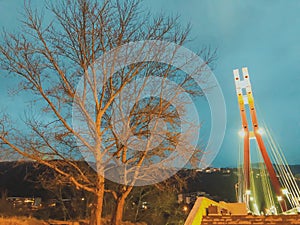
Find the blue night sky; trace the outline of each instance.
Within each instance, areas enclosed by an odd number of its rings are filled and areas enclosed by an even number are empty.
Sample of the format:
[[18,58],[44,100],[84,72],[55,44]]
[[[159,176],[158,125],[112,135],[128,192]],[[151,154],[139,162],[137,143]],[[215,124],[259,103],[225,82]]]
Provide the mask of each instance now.
[[[238,137],[237,133],[241,126],[233,79],[232,70],[237,68],[248,67],[260,120],[264,120],[273,132],[273,136],[281,146],[289,164],[300,164],[300,90],[300,70],[299,66],[300,58],[300,1],[294,0],[287,1],[269,0],[262,1],[254,0],[225,0],[144,0],[143,4],[154,14],[162,13],[173,15],[179,14],[183,24],[190,22],[192,26],[191,34],[193,39],[186,47],[194,51],[198,50],[205,44],[217,49],[218,58],[216,64],[215,74],[220,84],[226,101],[227,113],[227,128],[224,141],[219,153],[213,164],[217,166],[235,166],[237,162]],[[20,95],[13,97],[8,96],[8,91],[17,82],[12,79],[4,78],[1,74],[0,79],[0,110],[6,110],[15,117],[22,117],[29,96]],[[18,19],[18,11],[22,10],[23,0],[0,0],[0,26],[10,30],[17,29]],[[32,0],[33,5],[43,6],[43,1]],[[203,112],[204,127],[207,123],[205,119],[210,112]]]

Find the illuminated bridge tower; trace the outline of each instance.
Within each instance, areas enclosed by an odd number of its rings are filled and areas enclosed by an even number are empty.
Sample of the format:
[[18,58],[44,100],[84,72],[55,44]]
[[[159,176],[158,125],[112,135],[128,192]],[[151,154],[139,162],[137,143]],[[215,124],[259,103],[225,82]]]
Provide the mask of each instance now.
[[[250,187],[251,186],[250,181],[250,139],[254,139],[256,141],[265,164],[269,175],[272,186],[277,198],[281,199],[284,197],[284,193],[282,193],[281,185],[266,149],[264,142],[261,135],[262,131],[259,126],[257,119],[256,111],[254,103],[254,98],[252,92],[251,85],[247,68],[242,68],[242,78],[240,77],[238,68],[233,71],[234,75],[236,90],[242,125],[242,133],[244,145],[243,147],[244,151],[243,168],[243,185],[242,189],[243,193],[243,201],[246,202],[249,208],[250,194],[251,194]],[[286,211],[286,206],[283,201],[279,201],[282,211]],[[248,124],[247,116],[247,112],[250,116],[252,125]]]

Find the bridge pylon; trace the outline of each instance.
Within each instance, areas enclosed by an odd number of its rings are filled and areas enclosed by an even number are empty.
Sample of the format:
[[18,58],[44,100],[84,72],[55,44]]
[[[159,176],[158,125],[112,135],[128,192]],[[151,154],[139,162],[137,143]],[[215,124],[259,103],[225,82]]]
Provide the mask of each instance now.
[[[244,145],[243,146],[244,149],[243,154],[244,159],[243,160],[243,200],[249,207],[251,191],[250,190],[251,185],[250,172],[250,139],[255,139],[258,146],[266,167],[275,193],[278,199],[283,199],[284,195],[282,192],[281,185],[278,178],[269,156],[262,137],[262,130],[259,126],[257,118],[256,110],[248,71],[247,66],[242,69],[242,76],[240,76],[238,69],[233,70],[234,77],[235,81],[236,91],[240,113],[242,126],[241,135],[243,138]],[[287,210],[286,206],[283,201],[278,201],[280,205],[282,212]],[[251,123],[249,125],[247,117],[247,112],[250,116]]]

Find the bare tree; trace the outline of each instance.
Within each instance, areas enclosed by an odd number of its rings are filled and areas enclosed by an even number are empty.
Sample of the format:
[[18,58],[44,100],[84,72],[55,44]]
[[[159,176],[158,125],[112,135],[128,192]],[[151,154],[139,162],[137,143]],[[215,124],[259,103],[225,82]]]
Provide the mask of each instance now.
[[[106,178],[121,183],[119,192],[108,190],[116,198],[116,209],[111,223],[117,225],[121,223],[125,200],[134,186],[155,183],[152,179],[176,173],[176,158],[184,157],[183,162],[191,156],[189,151],[184,155],[172,154],[180,144],[186,150],[190,149],[189,138],[194,137],[195,124],[189,124],[190,134],[180,138],[181,129],[183,122],[180,117],[180,113],[186,113],[186,106],[191,103],[181,94],[186,93],[194,96],[203,94],[192,77],[180,70],[194,60],[193,55],[183,61],[180,68],[164,63],[166,58],[172,62],[183,56],[176,55],[179,47],[166,51],[166,41],[182,46],[187,40],[190,27],[182,28],[178,23],[178,17],[172,18],[160,16],[154,18],[140,9],[140,2],[136,0],[123,1],[110,0],[100,3],[95,0],[77,0],[46,4],[53,18],[51,22],[43,20],[43,13],[31,9],[30,5],[25,4],[22,25],[23,31],[18,34],[3,32],[3,40],[0,46],[1,68],[20,79],[18,90],[34,95],[33,106],[34,110],[26,114],[25,124],[27,129],[18,129],[19,125],[9,122],[4,115],[0,123],[1,128],[0,137],[4,150],[16,152],[24,158],[32,160],[49,167],[77,188],[94,194],[95,200],[89,224],[100,225],[105,189],[104,182]],[[214,58],[214,54],[204,49],[199,53],[205,56],[206,61],[192,73],[200,76],[206,71],[206,67]],[[93,173],[79,165],[76,161],[83,158],[94,168],[97,173]],[[145,46],[143,40],[157,40]],[[148,91],[147,97],[142,99],[144,91]],[[172,163],[166,163],[162,158],[168,158]],[[135,57],[144,60],[131,60]],[[138,44],[130,45],[131,41]],[[153,167],[157,162],[162,162]],[[128,115],[124,116],[124,110]]]

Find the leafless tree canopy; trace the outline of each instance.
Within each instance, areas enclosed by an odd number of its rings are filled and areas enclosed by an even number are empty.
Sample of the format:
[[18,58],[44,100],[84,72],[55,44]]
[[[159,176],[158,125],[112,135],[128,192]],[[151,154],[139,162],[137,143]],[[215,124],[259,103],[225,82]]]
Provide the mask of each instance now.
[[[183,112],[187,103],[180,97],[183,91],[193,96],[202,94],[194,80],[178,68],[159,62],[160,57],[164,57],[163,48],[161,54],[153,55],[153,59],[145,62],[132,63],[116,70],[112,69],[114,64],[119,64],[120,52],[111,56],[112,60],[104,63],[103,55],[110,54],[110,51],[128,43],[146,40],[156,40],[172,42],[182,46],[188,39],[190,26],[182,27],[178,22],[178,17],[168,17],[161,15],[154,17],[142,9],[138,0],[121,1],[117,0],[98,1],[94,0],[67,1],[49,1],[45,10],[50,21],[44,19],[44,13],[33,9],[26,2],[22,19],[22,30],[17,33],[3,32],[0,48],[0,67],[10,74],[18,77],[20,82],[17,91],[34,96],[32,107],[26,114],[25,120],[26,130],[17,128],[24,127],[13,123],[3,114],[0,123],[0,135],[2,151],[17,153],[24,158],[36,161],[47,166],[76,186],[95,195],[95,209],[90,224],[101,224],[100,218],[104,191],[104,178],[106,174],[114,176],[122,175],[124,187],[119,195],[115,193],[115,198],[125,200],[140,173],[140,166],[149,166],[169,156],[179,143],[180,130],[183,122],[178,113],[179,105]],[[129,148],[130,145],[117,134],[114,123],[124,123],[123,117],[114,117],[114,105],[123,109],[130,106],[126,123],[134,136],[148,144],[138,151]],[[84,132],[80,132],[72,127],[72,108],[74,104],[85,127]],[[147,89],[157,97],[138,98],[145,89],[146,84],[153,75],[162,81]],[[98,173],[93,173],[79,166],[78,161],[82,159],[82,154],[91,154],[88,158]],[[203,48],[199,53],[205,60],[205,66],[214,60],[215,53]],[[179,88],[172,90],[161,88],[166,80],[174,82]],[[177,100],[177,107],[159,96],[171,94],[171,98]],[[144,180],[149,180],[163,172],[158,170],[147,177],[145,172]],[[159,138],[159,144],[150,147],[150,138]],[[79,94],[77,88],[79,81],[83,84]],[[115,171],[121,168],[113,169],[117,165],[122,165],[122,171]],[[127,53],[121,52],[126,61]],[[194,71],[200,75],[202,71]],[[102,72],[99,80],[97,76]]]

